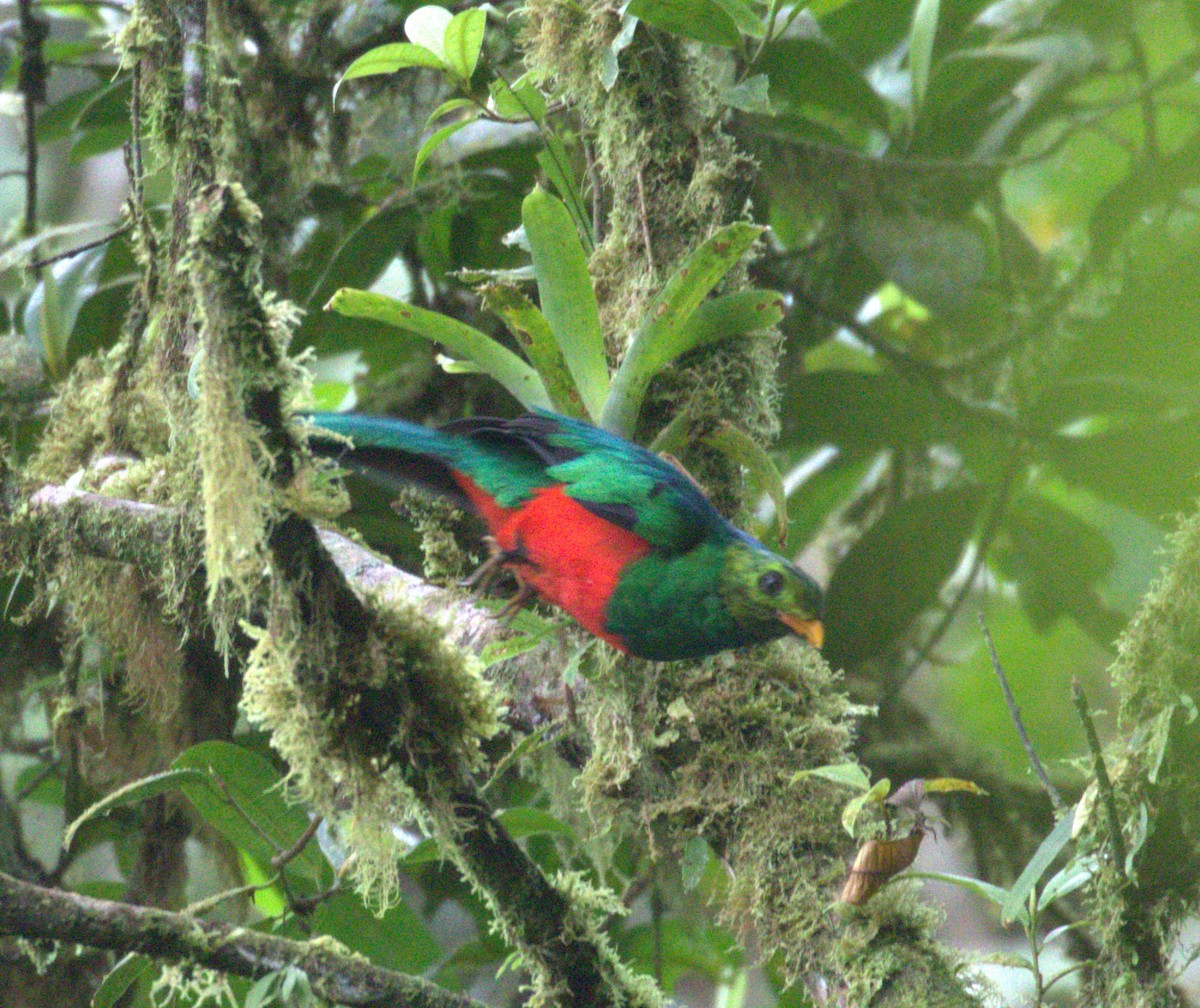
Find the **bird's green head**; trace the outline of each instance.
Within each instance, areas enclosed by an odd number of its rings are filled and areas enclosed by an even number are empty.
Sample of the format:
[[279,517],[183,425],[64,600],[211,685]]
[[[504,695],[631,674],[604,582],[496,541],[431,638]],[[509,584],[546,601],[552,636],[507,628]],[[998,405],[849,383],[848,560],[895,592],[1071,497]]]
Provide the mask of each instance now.
[[[748,537],[730,544],[721,580],[721,591],[730,614],[738,624],[762,628],[764,639],[781,636],[788,631],[794,632],[819,649],[825,640],[822,621],[823,599],[820,587],[797,566]],[[767,632],[773,625],[777,632]]]

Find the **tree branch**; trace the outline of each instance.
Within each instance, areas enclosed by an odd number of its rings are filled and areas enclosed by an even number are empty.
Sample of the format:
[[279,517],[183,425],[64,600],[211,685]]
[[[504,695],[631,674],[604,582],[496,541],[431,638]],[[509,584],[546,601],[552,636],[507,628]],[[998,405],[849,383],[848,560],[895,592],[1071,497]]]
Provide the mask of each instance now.
[[332,950],[328,945],[294,941],[247,929],[198,919],[191,915],[129,905],[38,886],[0,873],[0,931],[31,938],[81,944],[121,952],[139,952],[157,959],[184,960],[253,980],[288,966],[296,966],[306,974],[315,992],[330,1002],[361,1008],[482,1008],[481,1002],[446,990],[422,979],[367,964],[360,956]]

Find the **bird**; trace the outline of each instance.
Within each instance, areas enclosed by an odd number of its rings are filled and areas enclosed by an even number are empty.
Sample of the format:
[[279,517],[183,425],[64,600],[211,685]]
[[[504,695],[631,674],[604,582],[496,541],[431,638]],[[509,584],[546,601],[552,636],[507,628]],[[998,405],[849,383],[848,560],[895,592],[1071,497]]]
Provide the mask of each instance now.
[[501,568],[512,571],[521,587],[518,604],[532,593],[569,614],[586,630],[633,657],[661,661],[692,659],[796,634],[818,649],[823,644],[822,590],[804,571],[722,517],[687,473],[640,446],[582,421],[541,410],[509,419],[473,417],[430,428],[398,419],[351,413],[307,412],[311,450],[394,487],[413,485],[443,496],[483,520],[492,556],[469,581],[484,585]]

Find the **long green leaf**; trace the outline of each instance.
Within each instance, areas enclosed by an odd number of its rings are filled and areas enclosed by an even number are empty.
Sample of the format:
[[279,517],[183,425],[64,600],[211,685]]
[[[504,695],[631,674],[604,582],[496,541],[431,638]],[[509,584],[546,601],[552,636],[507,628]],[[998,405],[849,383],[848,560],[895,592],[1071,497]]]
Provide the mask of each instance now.
[[726,420],[715,432],[704,439],[705,443],[717,449],[735,463],[743,467],[749,475],[753,488],[750,501],[763,492],[769,496],[775,508],[778,543],[785,542],[787,534],[787,507],[786,494],[782,478],[774,462],[757,441]]
[[786,313],[783,295],[776,291],[763,289],[749,289],[705,300],[696,309],[684,325],[680,338],[680,347],[676,356],[702,346],[767,328],[778,323]]
[[646,392],[653,377],[663,366],[691,347],[688,321],[710,291],[742,257],[764,229],[760,226],[738,222],[723,227],[689,255],[648,306],[642,321],[613,380],[601,416],[601,426],[623,436],[631,436]]
[[132,805],[167,792],[180,789],[184,782],[203,783],[205,778],[203,774],[191,769],[177,769],[158,773],[133,781],[112,792],[89,807],[65,829],[63,839],[63,849],[68,850],[78,830],[86,822],[98,816],[107,814],[117,808]]
[[333,296],[325,307],[345,316],[368,319],[391,325],[443,345],[453,353],[472,361],[509,391],[527,409],[550,408],[551,402],[545,386],[537,373],[514,353],[480,331],[448,316],[421,308],[377,293],[349,288],[341,288]]
[[1002,924],[1023,918],[1028,912],[1028,896],[1054,860],[1070,840],[1075,816],[1073,809],[1063,817],[1043,840],[1009,891],[1002,907]]
[[587,258],[571,215],[563,203],[538,185],[523,202],[522,218],[530,245],[541,301],[541,307],[589,415],[593,420],[600,416],[608,389],[609,378],[596,298],[587,266]]
[[415,158],[412,177],[414,186],[415,185],[427,161],[434,151],[447,139],[471,123],[477,118],[477,114],[472,114],[467,117],[450,123],[434,131],[422,144]]
[[540,310],[521,292],[505,284],[488,284],[481,291],[486,306],[502,318],[516,337],[526,356],[546,385],[554,408],[564,414],[583,419],[587,419],[587,412],[548,322]]
[[912,95],[912,116],[914,120],[924,101],[930,77],[933,52],[939,17],[940,0],[918,0],[914,12],[909,37],[909,66]]

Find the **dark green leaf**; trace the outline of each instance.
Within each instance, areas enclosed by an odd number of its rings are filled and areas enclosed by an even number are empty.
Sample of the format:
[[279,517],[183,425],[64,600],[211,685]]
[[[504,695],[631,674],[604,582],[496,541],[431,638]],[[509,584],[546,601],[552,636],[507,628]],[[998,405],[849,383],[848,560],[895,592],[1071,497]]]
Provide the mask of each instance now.
[[113,1008],[133,985],[157,967],[149,956],[132,952],[127,954],[109,971],[92,997],[91,1008]]
[[734,48],[741,45],[741,36],[732,17],[717,0],[631,0],[626,9],[626,13],[662,30],[701,42]]
[[[275,855],[290,849],[310,825],[309,817],[299,808],[287,802],[283,795],[281,775],[266,758],[246,748],[225,742],[214,740],[192,746],[175,758],[173,768],[200,771],[201,777],[189,776],[182,780],[182,790],[205,820],[223,836],[265,867]],[[289,868],[298,868],[315,881],[328,880],[330,868],[315,842],[310,841],[289,864]]]
[[869,658],[881,656],[896,646],[920,613],[936,604],[941,587],[957,565],[974,525],[984,494],[976,487],[940,490],[895,503],[876,521],[838,564],[828,589],[825,653],[832,665],[854,669]]
[[107,814],[114,809],[136,804],[155,796],[180,789],[186,780],[203,785],[207,779],[205,775],[191,769],[179,769],[161,772],[132,782],[112,792],[88,808],[65,829],[62,843],[65,850],[70,848],[73,838],[80,827],[94,817]]

